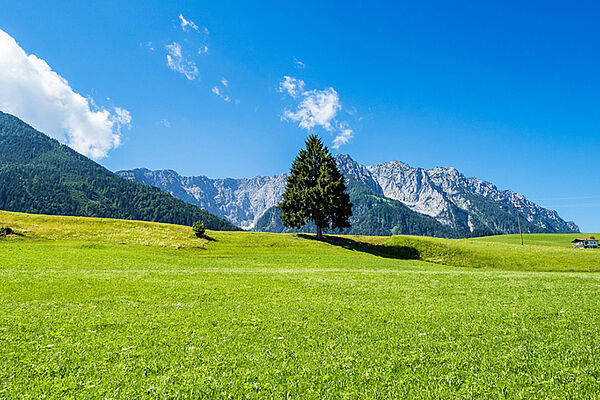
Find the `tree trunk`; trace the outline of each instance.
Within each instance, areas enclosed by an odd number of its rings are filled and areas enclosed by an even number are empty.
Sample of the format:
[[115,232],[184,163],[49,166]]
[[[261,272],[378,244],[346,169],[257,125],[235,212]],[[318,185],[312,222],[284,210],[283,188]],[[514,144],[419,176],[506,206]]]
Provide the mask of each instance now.
[[322,226],[319,224],[317,224],[317,228],[316,237],[317,240],[322,240],[323,236],[322,235]]

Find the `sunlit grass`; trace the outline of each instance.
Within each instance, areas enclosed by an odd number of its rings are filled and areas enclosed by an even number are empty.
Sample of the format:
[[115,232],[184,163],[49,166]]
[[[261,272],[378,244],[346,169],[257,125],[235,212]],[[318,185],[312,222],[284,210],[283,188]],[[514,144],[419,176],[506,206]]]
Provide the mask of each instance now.
[[[521,271],[448,266],[394,258],[394,249],[378,249],[388,238],[351,238],[371,245],[343,241],[323,243],[299,236],[240,232],[208,232],[212,240],[196,240],[190,228],[173,225],[0,213],[0,225],[8,225],[26,234],[0,240],[0,398],[131,398],[373,399],[424,398],[596,398],[600,393],[600,340],[600,275],[591,272],[566,273]],[[514,250],[514,243],[488,238],[456,242],[472,255],[480,250],[504,245],[488,256]],[[549,252],[563,256],[562,244]]]
[[515,270],[524,271],[586,271],[593,272],[600,271],[600,249],[572,249],[570,240],[583,235],[579,234],[530,234],[525,236],[525,245],[521,246],[519,235],[510,235],[496,236],[468,239],[443,239],[408,236],[396,236],[387,241],[386,245],[395,247],[406,246],[413,248],[419,253],[419,259],[459,267]]

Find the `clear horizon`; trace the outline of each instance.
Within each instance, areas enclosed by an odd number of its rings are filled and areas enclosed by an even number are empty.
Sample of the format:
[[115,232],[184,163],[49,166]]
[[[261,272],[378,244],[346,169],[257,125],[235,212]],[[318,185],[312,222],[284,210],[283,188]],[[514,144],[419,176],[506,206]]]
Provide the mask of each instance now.
[[309,132],[319,134],[335,153],[349,154],[357,162],[368,165],[395,160],[426,169],[444,165],[518,193],[578,224],[582,232],[600,232],[600,179],[597,173],[600,75],[596,24],[600,9],[595,3],[559,4],[535,2],[522,5],[430,2],[404,5],[380,3],[358,4],[313,2],[246,4],[231,2],[196,5],[186,2],[73,3],[32,1],[25,3],[4,2],[0,19],[0,86],[0,109],[9,112],[94,159],[112,171],[137,168],[172,169],[183,175],[203,175],[222,178],[276,175],[287,170]]

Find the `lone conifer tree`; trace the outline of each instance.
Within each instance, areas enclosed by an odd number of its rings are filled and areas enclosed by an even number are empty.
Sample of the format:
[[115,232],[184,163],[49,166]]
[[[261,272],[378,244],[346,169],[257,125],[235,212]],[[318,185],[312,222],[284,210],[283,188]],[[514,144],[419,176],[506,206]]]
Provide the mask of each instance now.
[[347,193],[343,175],[339,171],[335,161],[327,148],[316,135],[310,135],[306,141],[306,148],[301,150],[292,165],[290,175],[287,179],[286,188],[282,199],[277,208],[283,212],[281,217],[284,226],[291,228],[301,228],[309,219],[316,224],[316,239],[322,239],[322,231],[330,228],[337,229],[342,229],[350,227],[349,218],[352,214],[351,204]]

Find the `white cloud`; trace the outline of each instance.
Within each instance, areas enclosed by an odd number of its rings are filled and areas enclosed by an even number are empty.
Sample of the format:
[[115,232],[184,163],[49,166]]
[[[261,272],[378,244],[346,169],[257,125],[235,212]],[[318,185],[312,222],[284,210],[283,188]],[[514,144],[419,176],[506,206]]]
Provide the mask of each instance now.
[[338,127],[339,131],[338,135],[334,138],[332,147],[336,149],[345,144],[346,144],[353,138],[354,134],[353,130],[345,123],[341,123]]
[[115,116],[114,116],[113,120],[120,125],[130,127],[132,119],[130,114],[128,110],[118,107],[114,107]]
[[[224,100],[225,101],[230,103],[231,99],[228,95],[225,94],[223,90],[225,88],[227,88],[229,84],[228,80],[224,78],[222,78],[220,82],[220,83],[223,87],[223,88],[222,90],[219,86],[215,86],[211,89],[213,93]],[[236,104],[239,104],[239,100],[236,100]]]
[[190,29],[197,31],[199,30],[198,26],[192,21],[190,20],[186,20],[181,13],[179,16],[181,28],[185,31],[187,32]]
[[0,110],[15,115],[35,128],[68,145],[84,155],[97,159],[107,156],[108,151],[119,146],[121,137],[120,127],[130,127],[131,117],[127,110],[117,107],[111,111],[95,106],[93,99],[83,97],[72,89],[67,80],[58,74],[43,60],[32,54],[27,54],[10,35],[0,29]]
[[212,88],[212,92],[216,95],[223,99],[224,101],[229,102],[231,101],[230,97],[225,95],[220,89],[217,85]]
[[288,94],[297,101],[296,107],[294,111],[288,109],[284,110],[283,118],[298,123],[299,127],[311,131],[316,127],[320,127],[331,133],[336,135],[333,141],[333,148],[338,148],[343,145],[348,143],[353,137],[354,133],[347,122],[341,122],[335,118],[342,109],[338,93],[331,87],[320,90],[314,89],[304,91],[305,81],[288,76],[284,76],[284,80],[280,82],[279,88],[280,92]]
[[279,88],[280,92],[284,93],[286,92],[293,97],[296,98],[299,93],[304,90],[305,82],[289,76],[284,76],[284,80],[280,84]]
[[195,64],[192,60],[188,60],[183,57],[181,47],[176,41],[171,44],[166,46],[167,52],[170,54],[167,54],[167,65],[174,71],[183,74],[190,80],[194,80],[198,75],[198,69]]
[[166,128],[171,128],[171,124],[169,120],[165,119],[162,119],[160,122],[160,124],[164,126]]
[[[202,41],[206,41],[208,38],[209,32],[207,28],[203,26],[202,30],[192,21],[187,19],[181,14],[179,15],[180,23],[181,27],[184,32],[188,32],[191,30],[201,33],[199,34],[204,37]],[[197,54],[200,55],[204,54],[208,52],[208,46],[204,44],[198,48]]]
[[285,118],[298,123],[299,126],[305,129],[310,130],[317,126],[320,126],[329,131],[333,131],[332,123],[337,113],[341,108],[338,94],[332,87],[321,90],[317,90],[307,91],[302,93],[303,99],[299,104],[295,112],[287,110],[284,113]]

